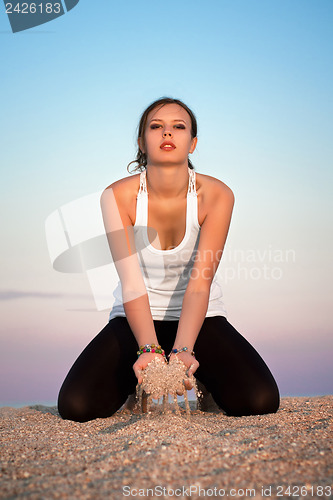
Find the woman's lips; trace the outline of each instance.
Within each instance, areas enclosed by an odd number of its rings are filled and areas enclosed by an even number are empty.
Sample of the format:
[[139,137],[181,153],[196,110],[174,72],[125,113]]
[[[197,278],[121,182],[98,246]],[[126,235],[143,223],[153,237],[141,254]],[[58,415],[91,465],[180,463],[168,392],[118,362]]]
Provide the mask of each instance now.
[[160,147],[160,149],[162,149],[166,151],[170,151],[176,148],[176,146],[171,142],[163,142]]

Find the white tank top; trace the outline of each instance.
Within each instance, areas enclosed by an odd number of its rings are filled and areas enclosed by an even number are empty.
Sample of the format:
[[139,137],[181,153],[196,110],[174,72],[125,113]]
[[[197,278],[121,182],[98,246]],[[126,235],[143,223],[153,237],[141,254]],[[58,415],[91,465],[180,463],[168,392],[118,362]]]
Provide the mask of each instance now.
[[[161,250],[155,247],[160,246],[158,236],[150,244],[147,231],[148,213],[148,195],[146,181],[146,170],[140,174],[140,186],[137,197],[136,212],[136,219],[134,227],[134,237],[140,265],[148,295],[151,312],[154,320],[179,320],[182,308],[183,297],[186,290],[192,268],[196,257],[200,234],[200,226],[198,222],[198,206],[196,188],[196,178],[194,169],[188,168],[189,178],[189,183],[187,195],[186,222],[186,228],[184,238],[177,247],[167,250]],[[206,317],[217,316],[227,316],[222,299],[223,294],[216,274],[211,285],[209,303]],[[123,306],[122,297],[121,283],[119,282],[113,294],[115,301],[109,317],[109,321],[117,316],[126,316]]]

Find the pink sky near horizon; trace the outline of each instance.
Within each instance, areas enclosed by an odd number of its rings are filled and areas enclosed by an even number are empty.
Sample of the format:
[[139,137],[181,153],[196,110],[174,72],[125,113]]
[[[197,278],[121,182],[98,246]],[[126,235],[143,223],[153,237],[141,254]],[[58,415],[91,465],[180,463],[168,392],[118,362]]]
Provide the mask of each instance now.
[[[82,275],[76,275],[70,285],[81,288],[81,298],[69,293],[62,298],[24,298],[7,300],[0,303],[2,323],[7,325],[6,331],[1,331],[0,372],[0,405],[9,405],[21,403],[56,402],[57,395],[63,380],[76,358],[93,337],[102,329],[108,320],[108,311],[97,311],[86,278]],[[319,332],[317,317],[309,314],[306,323],[302,326],[301,320],[305,316],[300,302],[298,311],[293,305],[294,321],[291,320],[290,310],[281,316],[281,306],[255,312],[245,298],[255,291],[254,282],[240,288],[234,284],[225,287],[224,295],[230,322],[259,352],[270,368],[278,383],[281,395],[320,395],[332,393],[332,370],[331,365],[332,337],[330,331],[322,325]],[[261,305],[264,298],[257,289],[257,300],[261,296]],[[67,275],[60,275],[63,280]]]

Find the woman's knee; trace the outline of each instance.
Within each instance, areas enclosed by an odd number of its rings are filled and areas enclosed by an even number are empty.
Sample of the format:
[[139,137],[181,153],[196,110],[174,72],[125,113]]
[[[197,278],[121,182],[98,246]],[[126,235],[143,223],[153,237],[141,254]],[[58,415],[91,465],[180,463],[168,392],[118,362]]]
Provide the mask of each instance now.
[[280,401],[279,393],[277,387],[265,387],[252,393],[249,393],[242,398],[241,397],[234,401],[229,407],[225,409],[228,416],[240,416],[261,415],[265,414],[276,413],[279,407]]
[[84,422],[95,418],[90,415],[89,407],[87,403],[84,398],[77,393],[72,393],[69,391],[62,390],[59,394],[58,401],[58,410],[60,415],[63,419],[70,420],[78,422]]
[[86,391],[81,387],[75,387],[75,384],[64,384],[60,391],[58,398],[58,409],[60,416],[64,419],[79,422],[84,422],[99,418],[107,418],[113,415],[122,405],[126,401],[127,393],[117,397],[111,397],[112,391],[106,395],[104,391],[100,394],[94,392]]
[[280,401],[279,393],[277,388],[273,387],[274,388],[266,388],[260,391],[258,391],[252,399],[252,403],[251,414],[255,415],[259,415],[272,413],[276,413],[279,407]]

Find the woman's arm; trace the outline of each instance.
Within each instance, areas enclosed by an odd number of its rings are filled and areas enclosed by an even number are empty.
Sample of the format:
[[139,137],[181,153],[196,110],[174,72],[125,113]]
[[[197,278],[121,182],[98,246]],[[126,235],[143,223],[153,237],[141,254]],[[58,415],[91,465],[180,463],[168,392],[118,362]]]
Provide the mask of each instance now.
[[[226,240],[230,224],[234,201],[234,196],[232,191],[222,182],[216,181],[210,201],[206,217],[201,227],[198,249],[196,259],[192,269],[191,276],[183,300],[181,316],[179,322],[176,338],[174,344],[174,348],[188,347],[189,351],[193,350],[193,347],[203,323],[208,307],[211,284],[219,264]],[[195,358],[187,352],[183,352],[177,355],[189,368],[188,374],[193,374],[199,365]]]
[[[126,193],[126,188],[122,185],[116,182],[103,191],[101,198],[101,206],[104,224],[112,256],[114,262],[118,273],[122,288],[122,296],[124,308],[127,320],[139,346],[147,344],[158,344],[157,338],[152,317],[146,288],[140,267],[135,245],[133,226],[126,209],[126,204],[128,207],[128,201]],[[146,353],[141,355],[133,367],[140,384],[141,380],[140,370],[145,368],[155,355],[151,353]]]

